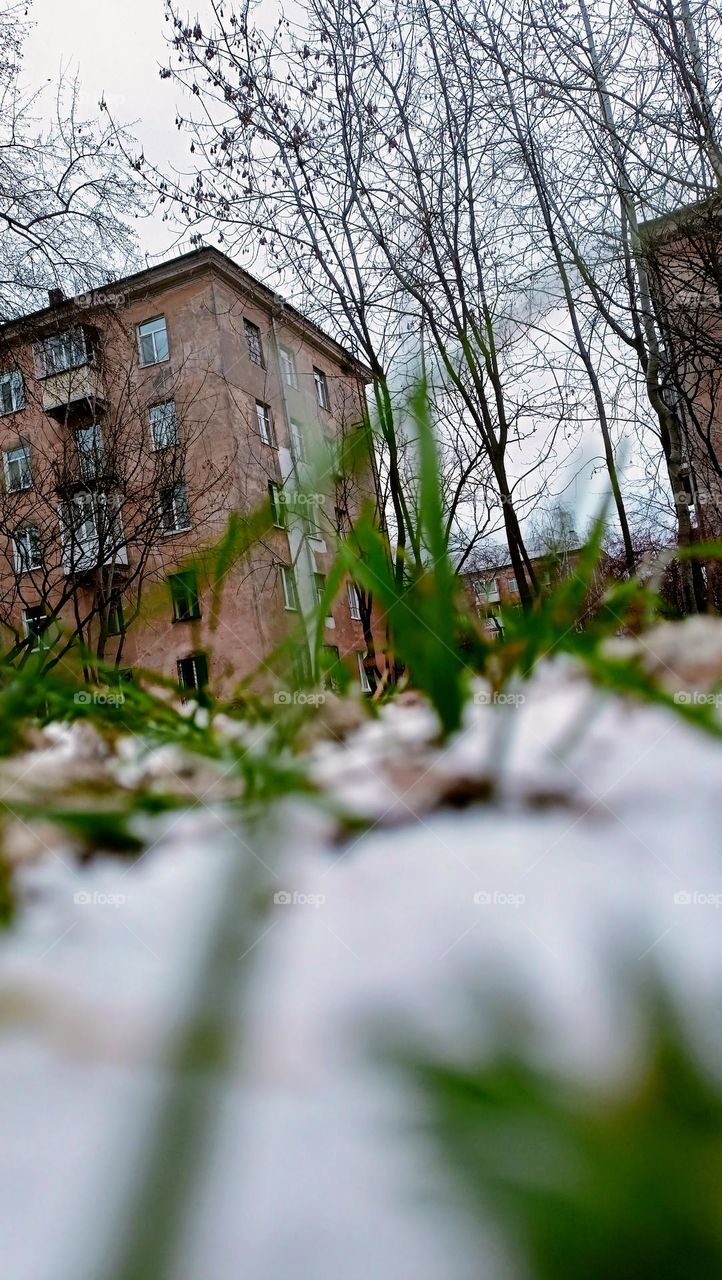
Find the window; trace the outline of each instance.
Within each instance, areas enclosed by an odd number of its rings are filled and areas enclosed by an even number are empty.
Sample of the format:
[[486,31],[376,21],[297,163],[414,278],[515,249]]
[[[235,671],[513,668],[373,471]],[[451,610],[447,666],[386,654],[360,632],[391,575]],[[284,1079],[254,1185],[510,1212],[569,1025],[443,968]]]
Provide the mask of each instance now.
[[187,487],[183,482],[159,489],[159,504],[162,530],[164,534],[170,534],[187,530],[191,528],[188,500]]
[[153,450],[162,450],[171,447],[178,443],[178,433],[175,401],[171,400],[150,407],[149,411],[152,445]]
[[98,567],[102,564],[117,563],[127,564],[127,549],[125,545],[119,500],[116,495],[92,494],[80,492],[71,500],[62,504],[60,510],[61,538],[63,546],[63,560],[66,573],[78,572]]
[[362,691],[368,693],[372,692],[372,687],[366,670],[365,661],[367,655],[367,651],[357,651],[357,658],[360,686]]
[[361,612],[360,599],[357,588],[354,583],[349,583],[347,589],[351,618],[357,621],[361,621]]
[[256,412],[258,432],[262,441],[274,448],[276,444],[269,405],[256,400]]
[[296,420],[290,419],[290,428],[291,450],[294,459],[298,462],[304,462],[306,458],[304,447],[303,430],[300,424]]
[[506,582],[507,590],[511,593],[518,593],[518,588],[517,581],[515,577],[509,577]]
[[76,443],[80,466],[80,473],[83,480],[90,480],[97,478],[101,466],[103,449],[101,427],[97,424],[93,424],[82,428],[76,431]]
[[281,374],[283,381],[286,385],[294,388],[298,388],[298,383],[295,359],[294,354],[286,348],[282,347],[279,350]]
[[345,508],[335,507],[335,519],[337,536],[342,539],[347,537],[350,529],[350,524],[347,510]]
[[340,654],[337,646],[325,645],[322,648],[322,674],[321,683],[323,688],[329,687],[333,692],[339,689]]
[[22,374],[20,370],[14,370],[0,375],[0,415],[4,415],[21,410],[25,407],[25,394]]
[[202,653],[197,653],[177,661],[178,682],[183,690],[192,690],[201,691],[208,685],[208,661],[206,655]]
[[284,600],[284,605],[286,609],[296,611],[299,606],[297,590],[295,578],[292,567],[285,565],[280,566]]
[[173,606],[173,621],[187,621],[196,620],[201,617],[201,611],[196,574],[192,569],[168,576]]
[[137,326],[137,334],[140,362],[143,367],[163,362],[169,358],[169,349],[166,322],[164,315],[149,320]]
[[39,652],[48,647],[48,641],[45,637],[49,624],[49,619],[46,613],[45,606],[41,605],[26,607],[23,611],[23,627],[26,638],[32,638],[29,648],[30,652]]
[[244,318],[244,327],[248,351],[251,362],[264,369],[265,365],[260,329],[255,324]]
[[279,528],[286,528],[286,514],[283,499],[284,495],[279,485],[269,480],[268,485],[269,499],[273,522],[274,525]]
[[323,409],[329,411],[331,407],[326,374],[318,368],[314,367],[313,372],[317,403]]
[[80,326],[52,335],[36,345],[34,351],[37,376],[42,378],[87,364],[88,354],[85,332]]
[[14,547],[15,568],[18,573],[22,573],[41,568],[42,564],[41,547],[38,528],[33,525],[28,525],[16,531],[13,539]]
[[326,577],[323,573],[315,572],[313,576],[314,580],[314,589],[317,602],[320,604],[322,600],[326,584]]
[[15,492],[27,489],[32,486],[32,481],[30,461],[30,450],[28,445],[20,445],[7,450],[3,455],[5,479],[8,491]]
[[119,590],[112,590],[108,602],[106,620],[106,630],[108,636],[117,636],[123,634],[125,627],[121,594]]

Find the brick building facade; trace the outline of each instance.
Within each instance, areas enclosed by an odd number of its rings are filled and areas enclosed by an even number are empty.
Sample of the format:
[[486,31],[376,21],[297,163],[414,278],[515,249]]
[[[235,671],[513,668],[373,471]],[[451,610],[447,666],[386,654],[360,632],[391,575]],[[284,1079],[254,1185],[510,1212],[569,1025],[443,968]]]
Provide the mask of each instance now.
[[[41,647],[52,633],[57,651],[73,634],[107,662],[124,668],[149,667],[191,688],[207,680],[213,690],[228,696],[239,680],[261,672],[293,622],[310,615],[341,536],[363,501],[377,499],[373,458],[353,480],[338,475],[335,446],[361,422],[367,371],[338,344],[216,249],[203,248],[118,281],[103,292],[66,300],[54,290],[47,308],[5,328],[0,375],[0,449],[4,457],[0,501],[0,619],[9,649]],[[189,558],[219,541],[233,512],[247,516],[269,506],[274,518],[225,577],[220,607],[213,625],[208,583]],[[325,642],[364,688],[368,683],[364,660],[370,621],[361,621],[364,598],[347,582],[326,621]],[[302,489],[306,509],[289,508],[289,498]]]

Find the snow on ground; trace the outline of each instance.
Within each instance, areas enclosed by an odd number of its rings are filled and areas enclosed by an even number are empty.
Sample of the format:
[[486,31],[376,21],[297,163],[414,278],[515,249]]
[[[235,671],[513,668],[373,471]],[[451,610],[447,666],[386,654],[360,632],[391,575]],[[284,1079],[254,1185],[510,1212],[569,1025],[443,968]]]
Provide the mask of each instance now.
[[[242,828],[210,807],[168,820],[154,847],[133,865],[105,855],[81,866],[59,846],[22,870],[23,912],[0,946],[0,1108],[4,1175],[0,1209],[6,1274],[14,1280],[102,1280],[123,1231],[122,1207],[139,1178],[155,1105],[164,1085],[163,1050],[182,1018],[207,946],[229,906],[229,889],[242,865],[269,907],[248,933],[239,908],[238,949],[225,994],[237,1025],[236,1045],[215,1102],[212,1147],[199,1157],[174,1277],[183,1280],[399,1280],[506,1280],[519,1275],[490,1222],[469,1224],[425,1140],[417,1100],[382,1056],[393,1042],[421,1038],[455,1057],[493,1042],[492,1006],[522,1000],[536,1028],[538,1053],[561,1070],[599,1078],[631,1071],[642,1031],[635,1002],[653,966],[665,975],[702,1053],[718,1053],[719,997],[722,986],[722,862],[718,851],[722,747],[661,710],[601,697],[565,667],[550,669],[504,704],[474,703],[463,731],[444,749],[432,748],[430,712],[415,700],[394,705],[339,744],[318,743],[312,750],[314,777],[367,818],[370,827],[339,842],[331,821],[307,802],[288,801],[264,828]],[[450,803],[487,794],[493,799],[456,809]]]

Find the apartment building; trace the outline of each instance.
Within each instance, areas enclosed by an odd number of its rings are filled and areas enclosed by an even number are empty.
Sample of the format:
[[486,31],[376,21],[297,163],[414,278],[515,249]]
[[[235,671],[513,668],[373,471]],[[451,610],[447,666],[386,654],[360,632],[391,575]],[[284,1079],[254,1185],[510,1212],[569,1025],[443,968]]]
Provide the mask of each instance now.
[[681,427],[681,450],[671,442],[663,441],[666,451],[672,453],[670,471],[677,503],[690,509],[692,527],[700,538],[718,538],[722,532],[722,314],[719,307],[722,296],[722,202],[716,196],[648,221],[640,228],[652,285],[654,309],[661,336],[662,379],[665,400]]
[[[520,606],[521,599],[513,565],[508,562],[497,566],[490,566],[466,571],[463,576],[466,592],[476,612],[484,622],[485,629],[492,638],[503,633],[501,610]],[[562,579],[573,573],[578,561],[580,552],[577,548],[549,552],[531,557],[531,562],[542,592],[547,591]]]
[[[337,445],[361,423],[368,371],[315,325],[214,248],[201,248],[71,300],[52,290],[47,307],[5,328],[0,341],[0,445],[3,483],[0,493],[0,622],[9,651],[25,652],[51,645],[56,656],[76,643],[126,672],[149,667],[191,689],[206,685],[227,696],[242,678],[275,674],[273,657],[294,623],[298,659],[307,663],[302,626],[319,597],[340,536],[347,531],[362,503],[377,498],[373,458],[354,476],[339,474]],[[349,581],[325,620],[327,654],[345,664],[363,689],[369,688],[367,649],[370,620],[365,596]],[[213,608],[209,548],[217,547],[233,516],[241,518],[239,538],[255,530],[246,554],[228,566]],[[253,514],[271,509],[270,522]]]

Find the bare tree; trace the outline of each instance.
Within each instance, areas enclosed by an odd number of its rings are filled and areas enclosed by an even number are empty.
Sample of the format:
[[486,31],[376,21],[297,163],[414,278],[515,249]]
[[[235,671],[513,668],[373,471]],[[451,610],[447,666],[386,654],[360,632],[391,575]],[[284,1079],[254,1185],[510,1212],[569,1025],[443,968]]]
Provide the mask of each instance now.
[[118,141],[129,143],[122,130],[103,122],[82,119],[78,82],[65,79],[54,87],[52,104],[48,100],[51,90],[26,90],[22,84],[22,48],[27,32],[29,3],[17,3],[5,8],[0,17],[0,269],[0,322],[42,304],[47,288],[60,287],[73,294],[100,285],[115,273],[125,271],[134,254],[134,237],[128,226],[128,210],[142,210],[145,197],[136,177],[123,162]]

